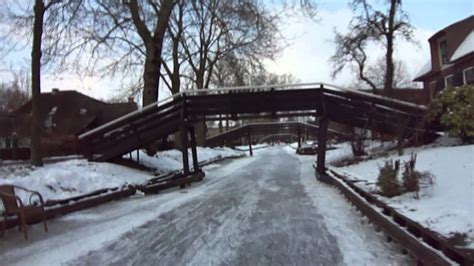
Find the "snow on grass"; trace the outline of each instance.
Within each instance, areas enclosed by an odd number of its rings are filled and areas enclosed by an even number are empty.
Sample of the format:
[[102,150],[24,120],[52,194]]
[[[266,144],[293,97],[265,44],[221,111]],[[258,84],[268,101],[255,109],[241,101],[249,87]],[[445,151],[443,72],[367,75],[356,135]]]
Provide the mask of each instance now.
[[[108,163],[89,162],[83,159],[75,159],[56,163],[46,164],[44,167],[36,168],[29,165],[8,165],[0,167],[0,184],[11,184],[20,186],[37,191],[42,195],[45,201],[63,199],[88,193],[101,189],[119,187],[129,184],[136,185],[146,183],[150,178],[155,177],[153,173],[133,169],[119,165]],[[149,157],[142,151],[140,155],[140,162],[162,173],[171,172],[182,169],[182,163],[181,152],[177,150],[159,152],[156,156]],[[204,148],[198,147],[198,160],[202,162],[212,159],[242,155],[242,153],[228,148]],[[19,192],[19,196],[25,204],[29,204],[29,194]],[[0,204],[0,210],[4,206]],[[190,158],[190,165],[193,163]]]
[[[12,166],[1,167],[3,176],[0,180],[0,184],[12,184],[38,191],[43,196],[44,200],[62,199],[87,193],[100,189],[118,187],[128,184],[138,184],[143,183],[154,175],[152,174],[122,166],[109,163],[103,163],[89,162],[83,159],[76,159],[50,164],[37,168],[29,166]],[[18,193],[20,197],[26,205],[29,201],[29,195],[22,193]]]
[[356,183],[369,191],[376,189],[375,184],[379,171],[385,160],[391,159],[395,160],[400,159],[401,163],[409,160],[412,152],[417,153],[416,169],[420,171],[430,171],[435,177],[435,185],[431,188],[425,188],[420,191],[420,200],[414,199],[413,194],[409,193],[392,198],[379,197],[406,216],[449,238],[454,232],[466,233],[471,241],[469,247],[474,248],[474,145],[450,147],[424,147],[416,149],[409,149],[405,156],[392,155],[388,157],[367,161],[354,165],[338,168],[355,179],[368,181],[365,185]]
[[[174,150],[162,151],[157,153],[156,155],[152,156],[147,155],[144,151],[141,150],[138,159],[136,153],[132,153],[132,159],[139,162],[144,165],[155,170],[159,173],[163,173],[176,171],[182,169],[182,154],[180,150],[172,149]],[[239,156],[243,156],[245,153],[238,151],[225,147],[221,148],[197,147],[197,156],[199,162],[203,162],[215,159]],[[191,149],[188,149],[189,160],[189,164],[192,169],[192,154]],[[123,158],[128,158],[127,154]]]

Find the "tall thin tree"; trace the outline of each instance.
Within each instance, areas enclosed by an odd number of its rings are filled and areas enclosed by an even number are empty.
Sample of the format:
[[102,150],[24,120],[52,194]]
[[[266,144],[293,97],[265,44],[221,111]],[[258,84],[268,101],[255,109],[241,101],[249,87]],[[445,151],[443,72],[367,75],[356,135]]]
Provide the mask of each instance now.
[[369,43],[376,43],[385,46],[385,64],[384,83],[383,88],[386,95],[391,95],[393,87],[394,73],[395,66],[393,56],[396,37],[400,37],[408,41],[413,41],[413,28],[409,21],[408,15],[402,10],[402,0],[385,0],[386,10],[377,10],[372,7],[368,0],[352,0],[351,6],[356,15],[352,20],[347,34],[343,34],[337,33],[335,41],[336,45],[336,52],[332,59],[334,66],[333,76],[336,76],[345,66],[355,64],[357,73],[361,80],[365,82],[375,91],[376,87],[374,83],[368,76],[366,72],[368,63],[368,58],[366,49]]

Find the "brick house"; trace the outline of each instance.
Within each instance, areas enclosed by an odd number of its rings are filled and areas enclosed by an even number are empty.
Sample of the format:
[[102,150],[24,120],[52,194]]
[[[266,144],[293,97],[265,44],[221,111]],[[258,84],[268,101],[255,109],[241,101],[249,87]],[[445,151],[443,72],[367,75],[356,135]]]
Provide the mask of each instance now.
[[450,25],[434,34],[429,40],[431,56],[430,60],[419,72],[413,80],[423,82],[424,92],[430,101],[434,95],[445,88],[459,86],[466,84],[474,84],[474,14],[469,17]]
[[[41,104],[40,109],[40,118],[43,123],[42,142],[43,152],[45,156],[72,154],[77,154],[79,150],[77,139],[78,135],[90,129],[94,128],[137,109],[136,104],[132,101],[121,103],[107,103],[90,97],[76,91],[61,91],[55,89],[49,93],[42,93],[40,97]],[[15,110],[8,113],[0,113],[0,158],[6,159],[12,146],[11,140],[13,135],[15,135],[18,149],[23,149],[22,158],[29,157],[31,117],[31,111],[32,105],[31,100]]]

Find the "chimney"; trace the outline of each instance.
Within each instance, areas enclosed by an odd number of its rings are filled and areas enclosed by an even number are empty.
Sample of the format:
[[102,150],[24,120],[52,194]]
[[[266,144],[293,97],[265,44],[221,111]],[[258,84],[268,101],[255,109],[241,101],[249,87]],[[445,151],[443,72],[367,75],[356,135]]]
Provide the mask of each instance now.
[[128,97],[128,102],[130,103],[134,103],[134,97],[130,97],[132,96]]
[[53,96],[54,95],[58,93],[59,93],[59,89],[57,88],[53,88],[52,91]]

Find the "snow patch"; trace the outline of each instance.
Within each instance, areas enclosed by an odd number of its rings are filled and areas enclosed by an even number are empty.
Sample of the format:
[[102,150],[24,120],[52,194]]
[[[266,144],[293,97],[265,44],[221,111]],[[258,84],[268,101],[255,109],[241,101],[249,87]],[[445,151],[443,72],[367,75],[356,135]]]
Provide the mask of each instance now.
[[[153,156],[147,155],[145,151],[140,150],[138,158],[136,153],[131,153],[132,159],[154,170],[159,173],[165,173],[170,172],[177,171],[182,169],[182,152],[178,150],[174,149],[172,150],[162,151]],[[225,147],[221,148],[197,147],[197,155],[199,162],[203,162],[215,159],[222,158],[230,157],[243,156],[245,153],[238,151]],[[189,165],[192,169],[192,153],[191,149],[188,149]],[[124,154],[123,158],[128,158],[128,156]]]
[[474,52],[474,30],[472,30],[466,37],[453,54],[450,60],[450,61],[454,61],[470,53]]

